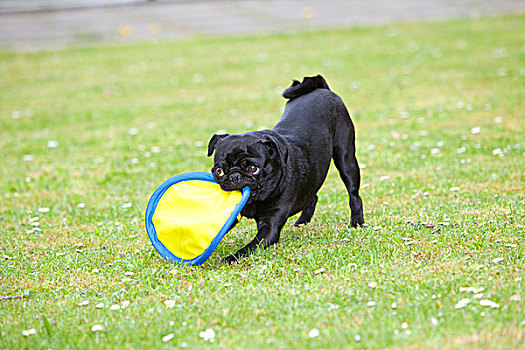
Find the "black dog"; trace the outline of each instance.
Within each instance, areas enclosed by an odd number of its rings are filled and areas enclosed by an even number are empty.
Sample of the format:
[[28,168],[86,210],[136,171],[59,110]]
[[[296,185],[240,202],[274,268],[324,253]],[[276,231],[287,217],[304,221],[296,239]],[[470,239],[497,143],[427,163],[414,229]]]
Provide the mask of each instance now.
[[252,241],[234,254],[225,258],[224,262],[232,262],[255,251],[258,246],[265,248],[279,241],[280,233],[288,218],[302,211],[295,225],[307,224],[313,216],[318,198],[317,193],[325,180],[332,157],[348,192],[351,215],[351,224],[354,228],[364,223],[362,201],[359,195],[360,179],[360,172],[355,154],[355,140],[354,127],[349,114],[341,98],[330,90],[324,78],[319,75],[314,77],[305,77],[302,83],[295,81],[283,93],[283,97],[288,99],[282,118],[272,130],[255,131],[237,135],[221,134],[212,136],[208,146],[208,156],[212,155],[215,149],[214,165],[212,171],[215,179],[223,190],[237,190],[249,185],[252,193],[241,214],[246,217],[256,219],[258,232]]

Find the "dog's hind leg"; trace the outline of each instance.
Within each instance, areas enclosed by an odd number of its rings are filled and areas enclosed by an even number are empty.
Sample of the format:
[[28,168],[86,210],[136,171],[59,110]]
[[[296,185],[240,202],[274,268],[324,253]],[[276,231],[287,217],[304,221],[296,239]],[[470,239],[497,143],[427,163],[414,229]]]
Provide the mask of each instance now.
[[310,222],[313,215],[315,211],[316,205],[318,200],[318,196],[316,195],[313,201],[310,205],[309,207],[302,211],[300,216],[296,222],[295,221],[294,226],[299,226],[303,224],[307,224]]
[[362,200],[359,195],[360,179],[360,171],[357,160],[355,156],[355,145],[353,140],[347,134],[339,133],[339,139],[334,143],[333,156],[335,165],[346,188],[349,195],[349,204],[351,211],[351,225],[354,227],[361,226],[364,222]]

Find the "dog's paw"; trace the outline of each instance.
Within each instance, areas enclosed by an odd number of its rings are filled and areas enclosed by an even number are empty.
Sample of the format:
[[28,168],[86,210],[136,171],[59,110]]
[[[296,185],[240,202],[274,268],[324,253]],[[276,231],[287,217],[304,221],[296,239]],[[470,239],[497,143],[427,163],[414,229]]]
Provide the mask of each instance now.
[[364,223],[364,219],[361,217],[352,217],[351,220],[351,226],[354,228],[362,227]]
[[233,254],[221,259],[221,263],[230,265],[231,264],[240,260],[238,258],[235,254]]
[[299,227],[308,225],[309,222],[305,221],[301,221],[297,220],[294,224],[294,227]]

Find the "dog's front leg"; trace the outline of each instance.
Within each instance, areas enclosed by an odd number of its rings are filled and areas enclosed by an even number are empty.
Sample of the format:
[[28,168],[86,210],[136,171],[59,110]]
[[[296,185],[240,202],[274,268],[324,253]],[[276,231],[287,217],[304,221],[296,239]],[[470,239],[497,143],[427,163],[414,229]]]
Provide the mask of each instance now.
[[257,219],[257,227],[258,231],[256,237],[247,245],[239,250],[234,254],[228,256],[221,261],[227,263],[231,263],[236,261],[243,257],[251,254],[259,247],[264,249],[278,242],[282,228],[286,222],[287,217],[284,213],[281,215],[277,215],[270,217],[265,217]]

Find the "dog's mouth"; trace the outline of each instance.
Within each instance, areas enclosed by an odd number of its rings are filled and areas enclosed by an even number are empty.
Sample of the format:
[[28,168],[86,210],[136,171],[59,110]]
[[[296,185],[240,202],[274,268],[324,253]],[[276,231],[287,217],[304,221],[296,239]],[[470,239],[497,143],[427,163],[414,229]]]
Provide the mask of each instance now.
[[237,184],[233,184],[228,182],[222,182],[224,183],[220,183],[220,185],[221,189],[225,191],[229,191],[242,190],[246,185]]
[[248,184],[241,184],[221,183],[220,186],[222,190],[227,191],[236,191],[234,190],[242,191],[245,187],[249,187],[250,189],[250,195],[248,200],[247,203],[249,203],[253,202],[256,198],[257,188],[256,184],[246,183]]

